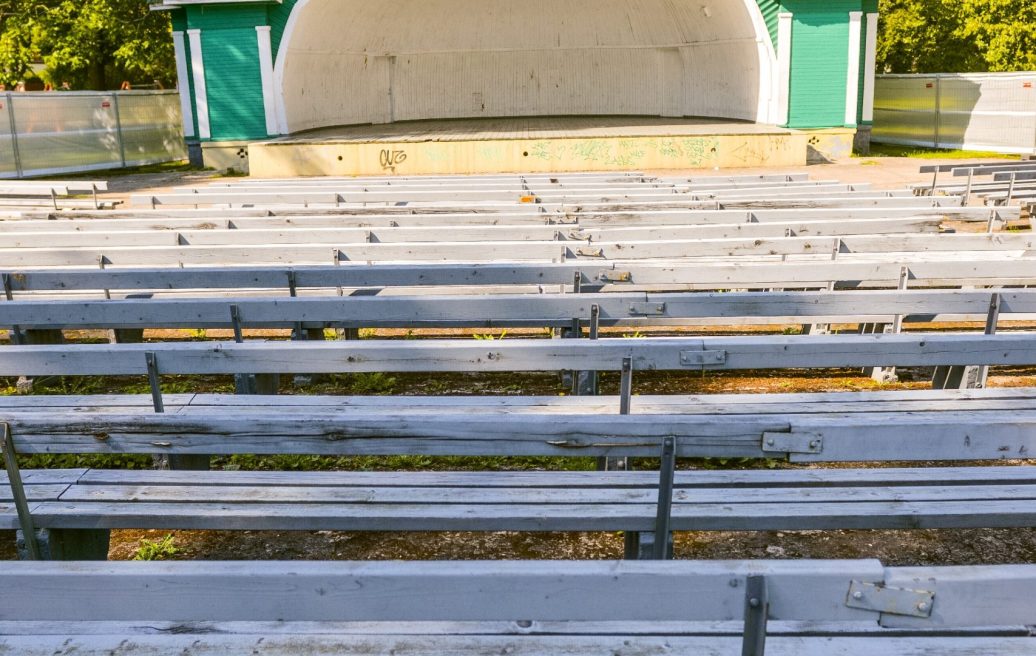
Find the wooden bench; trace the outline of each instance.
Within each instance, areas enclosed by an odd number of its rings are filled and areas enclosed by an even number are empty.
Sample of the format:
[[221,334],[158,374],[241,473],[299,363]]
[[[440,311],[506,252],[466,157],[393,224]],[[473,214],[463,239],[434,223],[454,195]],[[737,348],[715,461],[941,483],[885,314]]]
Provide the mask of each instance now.
[[[417,530],[570,530],[627,531],[629,556],[665,557],[667,548],[652,537],[674,530],[714,530],[1030,526],[1036,517],[1031,500],[1036,490],[1026,468],[935,468],[906,471],[826,470],[754,474],[673,475],[676,457],[788,458],[793,462],[996,460],[1027,457],[1036,447],[1036,404],[1030,391],[908,393],[899,397],[746,396],[723,411],[699,398],[650,399],[643,408],[632,394],[633,371],[932,365],[1020,365],[1036,363],[1032,334],[969,335],[939,334],[575,340],[271,342],[8,347],[0,364],[0,375],[150,375],[154,408],[108,407],[79,398],[64,407],[31,396],[6,401],[0,414],[10,431],[5,451],[10,470],[13,453],[59,453],[420,455],[663,457],[661,471],[572,475],[544,472],[478,474],[430,473],[422,475],[286,472],[279,476],[246,472],[86,472],[55,496],[46,488],[27,500],[17,519],[9,505],[4,522],[50,530],[51,557],[102,558],[107,554],[107,528]],[[611,413],[601,412],[602,399],[557,405],[536,398],[527,403],[459,398],[368,401],[268,397],[165,406],[157,377],[167,374],[502,371],[559,371],[622,371],[621,397],[610,399]]]
[[449,262],[460,263],[506,261],[564,262],[573,260],[616,261],[710,259],[714,261],[779,261],[783,258],[818,260],[842,259],[851,260],[882,260],[902,253],[919,253],[930,259],[953,259],[965,254],[997,255],[1006,260],[1029,256],[1036,248],[1036,237],[1028,233],[1007,232],[992,234],[913,234],[711,239],[670,239],[660,232],[645,235],[654,239],[603,242],[577,241],[511,241],[355,243],[261,244],[137,246],[116,243],[78,247],[0,248],[0,267],[6,269],[26,267],[148,266],[221,266],[269,264],[295,265],[328,263],[336,258],[342,262]]
[[106,291],[114,298],[127,294],[165,296],[220,294],[291,296],[292,287],[301,296],[334,293],[339,288],[369,295],[391,287],[406,288],[406,294],[420,294],[424,288],[440,293],[464,293],[467,289],[497,293],[538,293],[544,291],[639,291],[794,288],[879,289],[899,286],[904,268],[910,288],[978,286],[987,287],[1036,285],[1036,273],[1028,257],[1011,260],[972,257],[943,261],[925,261],[905,254],[882,262],[837,261],[746,263],[704,262],[700,263],[639,261],[615,263],[574,262],[551,264],[527,263],[485,264],[380,264],[376,266],[345,263],[340,265],[90,269],[34,268],[0,273],[8,299],[56,295],[60,298],[99,298]]
[[806,561],[634,562],[258,562],[0,563],[0,585],[19,593],[4,595],[0,605],[0,650],[25,656],[181,654],[215,655],[362,654],[421,656],[462,653],[532,655],[665,654],[721,656],[869,656],[873,654],[1036,655],[1036,640],[1031,635],[1032,608],[1036,605],[1036,566],[946,567],[885,567],[876,560]]

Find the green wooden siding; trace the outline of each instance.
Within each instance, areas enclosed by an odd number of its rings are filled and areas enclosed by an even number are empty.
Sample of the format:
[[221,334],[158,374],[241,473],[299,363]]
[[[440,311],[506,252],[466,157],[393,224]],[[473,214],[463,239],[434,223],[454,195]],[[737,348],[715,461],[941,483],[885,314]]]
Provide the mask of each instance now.
[[247,6],[217,5],[192,7],[188,14],[190,28],[201,30],[211,137],[213,141],[258,139],[267,137],[266,130],[261,78],[258,62],[258,48],[256,26],[266,24],[266,8],[252,4]]
[[782,10],[793,14],[789,120],[787,126],[793,128],[819,128],[844,126],[846,86],[848,67],[848,12],[861,10],[861,0],[782,0]]
[[781,11],[780,0],[756,0],[761,11],[768,30],[771,41],[775,50],[777,45],[777,36],[778,16]]

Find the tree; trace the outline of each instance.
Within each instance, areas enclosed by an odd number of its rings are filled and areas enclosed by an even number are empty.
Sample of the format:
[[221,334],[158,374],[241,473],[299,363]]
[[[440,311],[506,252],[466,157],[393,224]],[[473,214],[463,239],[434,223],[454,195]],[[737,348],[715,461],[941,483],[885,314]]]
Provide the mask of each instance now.
[[[123,80],[144,81],[160,80],[167,84],[176,79],[169,17],[163,12],[150,12],[146,0],[0,0],[0,20],[3,28],[0,40],[0,76],[11,82],[24,76],[31,61],[40,58],[45,66],[43,78],[57,86],[67,81],[75,88],[98,89],[117,88]],[[8,11],[1,9],[6,3]]]
[[880,4],[880,25],[877,54],[878,71],[890,73],[916,73],[971,71],[984,69],[981,54],[975,43],[965,38],[961,32],[964,17],[959,0],[882,0]]
[[975,42],[982,55],[989,71],[1009,71],[1036,70],[1036,4],[1030,0],[962,0],[965,17],[961,30],[964,37]]
[[972,72],[1036,70],[1036,4],[1031,0],[880,0],[881,18],[877,57],[879,71],[894,73]]

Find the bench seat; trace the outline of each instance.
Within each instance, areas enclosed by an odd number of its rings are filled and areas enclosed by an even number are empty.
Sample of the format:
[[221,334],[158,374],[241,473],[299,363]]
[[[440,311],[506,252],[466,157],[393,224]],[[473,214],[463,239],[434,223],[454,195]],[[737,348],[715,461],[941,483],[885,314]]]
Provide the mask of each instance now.
[[[73,482],[38,484],[48,472],[33,469],[25,472],[32,516],[37,527],[70,529],[129,528],[235,530],[455,531],[651,531],[655,522],[658,478],[656,472],[563,472],[541,471],[465,472],[314,472],[60,470],[53,473],[54,481],[76,477]],[[671,525],[674,530],[770,530],[995,527],[1030,526],[1036,523],[1036,471],[1026,466],[864,469],[812,469],[676,472]],[[7,491],[0,509],[5,527],[15,528],[18,522]]]
[[[579,656],[586,654],[736,656],[756,643],[749,635],[765,635],[765,653],[781,656],[869,656],[873,654],[1036,655],[1030,627],[1036,567],[1030,565],[896,568],[872,560],[788,561],[553,562],[549,561],[358,562],[226,562],[0,563],[0,586],[20,592],[0,598],[0,653],[24,656],[186,654],[194,656],[320,654]],[[752,610],[751,599],[763,598],[762,613]],[[997,604],[975,602],[995,597]]]
[[[380,472],[122,471],[84,469],[59,471],[29,470],[23,472],[33,520],[38,529],[153,529],[407,531],[649,531],[656,525],[658,472],[520,471],[470,472]],[[207,439],[191,453],[213,446],[213,453],[273,453],[477,455],[658,455],[651,433],[641,435],[633,426],[588,443],[576,433],[556,433],[542,422],[555,414],[560,422],[591,421],[618,412],[616,397],[308,397],[183,394],[166,396],[166,414],[155,416],[145,395],[0,397],[0,416],[9,416],[19,450],[70,452],[149,452],[190,447],[190,440]],[[815,435],[826,441],[820,453],[791,453],[799,461],[851,460],[854,452],[894,461],[959,452],[955,458],[1024,458],[1029,445],[1027,430],[1036,416],[1036,390],[1029,388],[996,389],[794,394],[639,396],[632,399],[634,417],[677,434],[677,454],[718,453],[779,457],[787,454],[759,452],[760,435]],[[1002,466],[962,467],[678,471],[674,478],[672,530],[756,530],[999,527],[1036,525],[1036,467]],[[196,435],[179,446],[174,432],[132,426],[146,420],[180,421]],[[18,525],[8,485],[0,486],[0,522],[11,529]],[[79,425],[66,436],[46,424],[30,429],[33,418],[48,419],[52,415]],[[235,418],[247,429],[223,436],[219,425]],[[522,433],[523,416],[543,433],[535,437]],[[445,422],[433,426],[459,426],[444,433],[421,422]],[[95,439],[105,421],[113,424],[100,442]],[[686,428],[665,417],[692,419]],[[950,434],[958,418],[964,432]]]

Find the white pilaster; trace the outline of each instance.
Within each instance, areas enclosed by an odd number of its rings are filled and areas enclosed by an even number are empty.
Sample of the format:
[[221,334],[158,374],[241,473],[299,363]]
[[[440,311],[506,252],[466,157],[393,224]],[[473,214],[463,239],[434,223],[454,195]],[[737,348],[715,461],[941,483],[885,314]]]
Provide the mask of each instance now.
[[271,41],[271,26],[256,26],[259,62],[263,95],[263,101],[265,116],[266,131],[268,135],[279,134],[275,97],[273,60]]
[[777,46],[778,80],[777,109],[776,124],[781,125],[786,125],[789,119],[792,42],[793,13],[781,13],[778,15]]
[[173,31],[172,35],[177,75],[177,83],[182,115],[184,137],[195,137],[193,108],[191,102],[189,75],[188,71],[183,31]]
[[864,75],[864,84],[862,114],[862,120],[866,122],[873,121],[876,65],[876,46],[879,14],[875,13],[868,13],[866,17],[866,29]]
[[186,30],[190,48],[191,66],[194,84],[196,111],[197,109],[198,136],[204,139],[211,138],[204,63],[202,52],[201,31],[197,29]]
[[857,122],[857,118],[859,107],[860,57],[861,38],[862,12],[849,12],[848,62],[846,84],[845,124],[855,126]]

